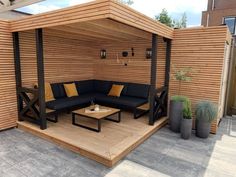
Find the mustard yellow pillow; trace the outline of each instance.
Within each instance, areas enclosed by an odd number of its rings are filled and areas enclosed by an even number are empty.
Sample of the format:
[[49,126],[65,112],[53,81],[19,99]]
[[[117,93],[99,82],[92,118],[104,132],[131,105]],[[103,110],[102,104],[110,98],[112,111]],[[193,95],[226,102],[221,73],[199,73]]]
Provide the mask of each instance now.
[[124,87],[124,85],[119,85],[113,84],[111,89],[108,94],[108,96],[111,96],[120,97],[120,95]]
[[52,90],[50,83],[45,83],[45,102],[51,101],[55,100]]
[[70,83],[72,84],[64,84],[64,86],[66,93],[67,97],[79,96],[78,95],[78,94],[75,83]]
[[[50,83],[45,83],[45,102],[47,102],[55,100],[52,90]],[[38,84],[36,84],[38,83],[34,84],[34,88],[38,88]]]

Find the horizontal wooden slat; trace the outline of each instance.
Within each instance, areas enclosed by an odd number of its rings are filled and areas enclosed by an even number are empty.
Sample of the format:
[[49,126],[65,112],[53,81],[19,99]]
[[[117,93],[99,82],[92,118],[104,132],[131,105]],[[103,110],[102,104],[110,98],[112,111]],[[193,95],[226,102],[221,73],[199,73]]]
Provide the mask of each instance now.
[[[140,29],[144,31],[157,34],[167,38],[173,38],[173,29],[166,26],[142,14],[137,12],[126,6],[116,1],[110,0],[99,0],[92,2],[83,4],[50,12],[40,14],[31,16],[16,20],[10,22],[11,26],[11,31],[21,31],[30,30],[38,28],[42,28],[60,26],[79,23],[82,22],[97,20],[102,19],[112,19],[133,27]],[[122,35],[119,36],[122,37]]]
[[[191,67],[193,71],[192,74],[192,80],[189,82],[182,83],[180,95],[188,96],[192,102],[193,113],[194,113],[196,104],[198,102],[201,100],[209,100],[213,102],[218,105],[218,109],[220,113],[222,103],[220,102],[220,98],[222,87],[222,81],[225,46],[226,41],[227,37],[227,29],[224,25],[220,27],[198,28],[189,29],[185,29],[175,30],[174,34],[174,38],[172,48],[171,61],[172,65],[180,69],[186,67]],[[171,70],[170,91],[170,96],[178,94],[178,89],[179,87],[178,82],[173,79],[174,71],[172,66]],[[216,134],[218,121],[221,115],[218,115],[218,120],[214,121],[212,124],[211,132]]]
[[10,27],[8,22],[6,21],[0,21],[0,99],[0,130],[6,129],[8,128],[15,127],[17,118],[16,99],[15,78],[14,62],[13,57],[12,38],[9,27]]

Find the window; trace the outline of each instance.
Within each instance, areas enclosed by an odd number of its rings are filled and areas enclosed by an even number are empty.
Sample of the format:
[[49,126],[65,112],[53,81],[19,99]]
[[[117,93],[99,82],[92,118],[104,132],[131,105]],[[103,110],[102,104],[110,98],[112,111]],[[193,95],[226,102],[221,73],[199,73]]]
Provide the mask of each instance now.
[[236,34],[236,29],[235,31],[236,25],[236,17],[225,17],[224,20],[224,24],[226,24],[229,28],[229,29],[232,34]]

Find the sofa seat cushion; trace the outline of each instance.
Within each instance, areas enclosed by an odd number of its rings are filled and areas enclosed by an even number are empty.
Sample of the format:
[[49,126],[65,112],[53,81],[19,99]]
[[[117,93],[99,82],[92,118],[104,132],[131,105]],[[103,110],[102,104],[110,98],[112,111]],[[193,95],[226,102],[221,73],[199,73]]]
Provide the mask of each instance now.
[[62,98],[52,101],[46,103],[47,108],[55,110],[59,110],[64,109],[71,108],[75,106],[79,106],[85,104],[89,104],[94,98],[94,94],[92,93],[88,94],[86,94],[74,97]]
[[96,102],[98,102],[100,104],[108,105],[108,106],[121,108],[124,109],[132,109],[137,107],[141,105],[146,103],[148,101],[145,99],[135,97],[123,96],[119,97],[115,97],[99,94],[101,95],[96,95]]

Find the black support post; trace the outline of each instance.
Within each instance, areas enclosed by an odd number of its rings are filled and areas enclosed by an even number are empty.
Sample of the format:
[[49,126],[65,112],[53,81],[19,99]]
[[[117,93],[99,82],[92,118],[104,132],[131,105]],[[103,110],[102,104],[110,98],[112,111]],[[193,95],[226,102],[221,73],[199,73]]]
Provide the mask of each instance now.
[[149,125],[154,125],[154,103],[155,99],[156,85],[156,78],[157,72],[156,68],[157,64],[157,36],[156,34],[152,34],[152,52],[151,69],[151,79],[150,83],[151,81],[150,96],[150,106],[149,121]]
[[19,94],[19,88],[23,87],[22,86],[21,70],[20,53],[19,38],[19,34],[18,32],[14,32],[12,33],[13,41],[14,57],[15,73],[16,88],[17,100],[18,119],[19,121],[23,121],[23,119],[21,117],[20,113],[23,108],[23,101]]
[[41,29],[37,29],[35,30],[36,38],[36,46],[37,64],[38,82],[38,86],[39,104],[39,113],[40,123],[40,127],[42,130],[47,128],[46,114],[45,97],[45,89],[44,72],[44,62],[43,45],[43,30]]
[[166,86],[168,90],[169,85],[170,71],[171,55],[171,39],[166,39],[166,57],[165,72],[165,88]]

